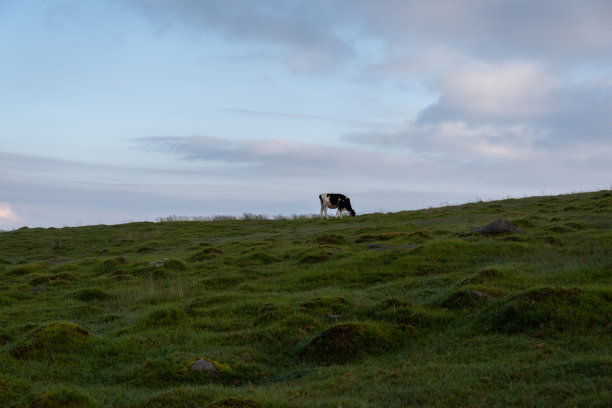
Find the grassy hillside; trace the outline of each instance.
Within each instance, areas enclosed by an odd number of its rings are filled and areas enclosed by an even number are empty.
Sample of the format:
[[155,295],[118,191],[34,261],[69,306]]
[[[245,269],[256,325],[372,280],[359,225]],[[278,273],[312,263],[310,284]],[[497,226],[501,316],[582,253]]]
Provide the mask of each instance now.
[[[0,233],[0,407],[319,407],[492,406],[612,406],[612,191],[591,193],[485,202],[425,210],[334,219],[181,221],[53,229],[24,229]],[[486,236],[472,231],[503,216],[525,232]]]

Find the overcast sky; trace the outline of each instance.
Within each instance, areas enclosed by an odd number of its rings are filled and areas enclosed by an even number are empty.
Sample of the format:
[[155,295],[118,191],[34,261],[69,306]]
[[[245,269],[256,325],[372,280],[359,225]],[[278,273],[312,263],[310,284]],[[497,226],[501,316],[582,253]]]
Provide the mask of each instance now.
[[339,192],[350,196],[357,213],[414,209],[472,201],[612,188],[612,2],[608,0],[561,1],[557,0],[224,0],[1,0],[0,11],[0,228],[68,226],[150,220],[170,215],[310,214],[319,212],[318,193]]

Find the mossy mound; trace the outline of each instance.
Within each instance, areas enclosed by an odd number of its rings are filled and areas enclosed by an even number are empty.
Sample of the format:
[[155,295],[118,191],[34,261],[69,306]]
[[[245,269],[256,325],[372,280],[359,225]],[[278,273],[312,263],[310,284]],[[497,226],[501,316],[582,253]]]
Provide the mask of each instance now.
[[11,341],[12,340],[12,336],[5,332],[6,331],[2,328],[0,328],[0,346],[1,346]]
[[189,317],[185,310],[175,307],[159,307],[147,313],[141,321],[139,326],[148,327],[167,327],[176,326],[184,323],[189,320]]
[[274,321],[278,321],[282,319],[288,315],[292,311],[289,307],[283,304],[265,303],[257,310],[255,319],[254,323],[257,325],[258,324],[266,323]]
[[186,271],[187,267],[184,262],[176,259],[170,259],[166,258],[161,260],[155,261],[150,263],[150,266],[156,268],[165,270],[170,272],[173,271]]
[[7,273],[10,275],[26,275],[32,273],[45,271],[48,267],[48,264],[44,263],[28,263],[17,266]]
[[31,384],[25,381],[21,380],[16,380],[11,378],[3,373],[0,373],[0,406],[2,407],[15,406],[10,404],[11,401],[16,401],[22,398],[30,392],[31,388]]
[[342,245],[346,243],[347,241],[345,237],[340,235],[334,234],[326,234],[316,237],[314,241],[318,244],[325,245]]
[[378,354],[390,349],[392,344],[387,334],[377,327],[363,323],[343,323],[334,326],[326,330],[310,341],[310,343],[302,350],[301,355],[302,359],[313,361],[320,364],[326,364],[330,363],[343,364],[371,354]]
[[413,329],[426,325],[427,317],[423,311],[417,310],[406,302],[401,301],[395,298],[388,298],[370,309],[369,315],[377,320],[387,322],[393,324],[394,326],[403,330],[409,329]]
[[78,392],[77,391],[65,388],[59,388],[61,389],[51,390],[46,392],[34,399],[27,404],[26,407],[31,408],[94,408],[96,405],[89,397]]
[[48,275],[37,275],[39,274],[32,276],[32,279],[30,279],[29,283],[31,286],[35,286],[47,284],[51,282],[52,280],[50,276]]
[[576,288],[560,288],[544,287],[527,291],[515,296],[515,299],[519,299],[536,303],[547,302],[551,302],[576,303],[584,290]]
[[206,248],[187,258],[187,262],[200,262],[215,259],[223,253],[222,251],[213,247],[209,247],[211,248]]
[[129,261],[123,257],[115,257],[117,258],[108,259],[102,263],[102,270],[107,273],[111,273],[119,271],[123,269],[129,265]]
[[301,304],[301,308],[306,311],[316,314],[326,316],[330,314],[344,314],[351,310],[351,305],[344,297],[318,297]]
[[263,406],[259,403],[255,401],[250,399],[234,398],[230,398],[214,402],[207,407],[210,408],[262,408]]
[[373,242],[378,241],[387,241],[399,237],[407,235],[403,232],[395,232],[391,233],[369,234],[363,234],[356,238],[355,243]]
[[588,330],[609,330],[612,323],[612,305],[606,297],[605,292],[589,292],[576,288],[559,288],[545,287],[527,291],[513,296],[494,305],[483,314],[483,320],[492,330],[507,333],[515,333],[538,329],[557,331],[562,331],[569,327]]
[[516,233],[521,234],[525,232],[509,221],[503,218],[501,218],[486,225],[473,230],[473,232],[478,233],[485,236],[491,236],[507,234]]
[[245,280],[242,276],[237,276],[215,276],[204,279],[201,282],[202,287],[206,289],[213,290],[227,289],[237,285],[241,283]]
[[424,241],[432,238],[432,232],[426,229],[422,229],[408,234],[407,236],[411,238],[412,241],[418,242],[422,242]]
[[148,408],[166,408],[170,407],[175,408],[185,408],[204,407],[211,399],[207,392],[199,391],[194,391],[193,389],[179,388],[169,391],[163,392],[147,400],[142,406]]
[[239,262],[240,265],[266,265],[274,263],[280,262],[281,259],[277,257],[262,251],[256,251],[241,259]]
[[316,263],[323,262],[329,259],[334,253],[330,248],[322,247],[320,248],[315,248],[311,250],[308,250],[299,255],[299,263],[304,264],[311,264]]
[[[233,373],[232,367],[228,364],[222,363],[218,361],[209,358],[199,357],[192,359],[188,360],[184,365],[193,371],[202,371],[218,373],[229,374]],[[201,369],[201,367],[206,367],[209,369]]]
[[183,383],[188,381],[189,369],[187,365],[173,359],[165,359],[161,360],[146,360],[144,364],[135,366],[130,376],[126,380],[133,385],[144,386],[154,386],[159,387],[166,386],[170,384],[176,384]]
[[55,285],[53,286],[64,284],[77,279],[75,275],[68,273],[64,272],[53,275],[41,274],[34,274],[29,282],[30,286],[49,285]]
[[78,300],[85,301],[85,302],[99,300],[97,301],[107,300],[111,298],[112,296],[106,292],[100,289],[96,288],[86,288],[73,293],[72,297]]
[[11,349],[10,353],[13,357],[21,359],[34,359],[58,353],[73,353],[83,349],[87,346],[92,337],[89,332],[77,324],[66,322],[54,322],[46,325],[35,330],[28,335],[27,339]]
[[471,289],[463,289],[454,291],[442,299],[439,306],[449,309],[464,309],[478,307],[484,305],[490,297],[489,295],[479,291]]
[[143,386],[153,386],[160,387],[179,384],[202,384],[202,382],[213,382],[236,385],[246,381],[251,381],[257,379],[253,371],[246,367],[234,367],[229,364],[221,362],[208,358],[197,357],[186,360],[175,358],[148,360],[141,365],[136,366],[126,381],[134,385]]
[[476,274],[465,279],[460,282],[461,285],[474,284],[480,284],[505,276],[505,273],[499,269],[495,268],[485,268],[476,273]]
[[[139,276],[146,276],[153,279],[163,279],[176,274],[177,272],[181,272],[187,270],[187,266],[180,260],[164,258],[164,259],[147,263],[142,262],[135,264],[132,273]],[[123,269],[118,273],[123,274]]]
[[62,272],[52,276],[52,281],[55,283],[65,283],[77,280],[77,276],[71,273],[63,272]]

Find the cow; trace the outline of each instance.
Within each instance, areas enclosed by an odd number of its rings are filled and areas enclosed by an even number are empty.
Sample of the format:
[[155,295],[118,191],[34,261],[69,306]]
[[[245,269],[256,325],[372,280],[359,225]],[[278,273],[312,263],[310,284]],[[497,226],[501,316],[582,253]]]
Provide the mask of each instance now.
[[321,193],[319,197],[321,204],[320,216],[322,220],[323,212],[328,220],[327,208],[337,209],[336,217],[338,214],[342,217],[342,211],[348,211],[353,218],[356,214],[351,205],[349,197],[341,194],[331,193]]

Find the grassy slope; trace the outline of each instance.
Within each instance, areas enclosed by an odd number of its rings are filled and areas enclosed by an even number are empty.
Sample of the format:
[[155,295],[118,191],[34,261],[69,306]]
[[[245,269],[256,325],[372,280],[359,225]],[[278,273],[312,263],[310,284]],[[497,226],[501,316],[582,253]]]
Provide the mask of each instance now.
[[[218,402],[232,397],[234,406],[310,407],[425,406],[611,406],[612,398],[612,192],[517,199],[389,214],[375,214],[325,221],[317,219],[146,223],[54,229],[23,229],[0,234],[0,406],[62,406],[164,407],[229,406]],[[526,233],[492,237],[479,236],[469,232],[502,216],[520,226]],[[187,367],[200,357],[218,362],[219,374],[197,373]]]

